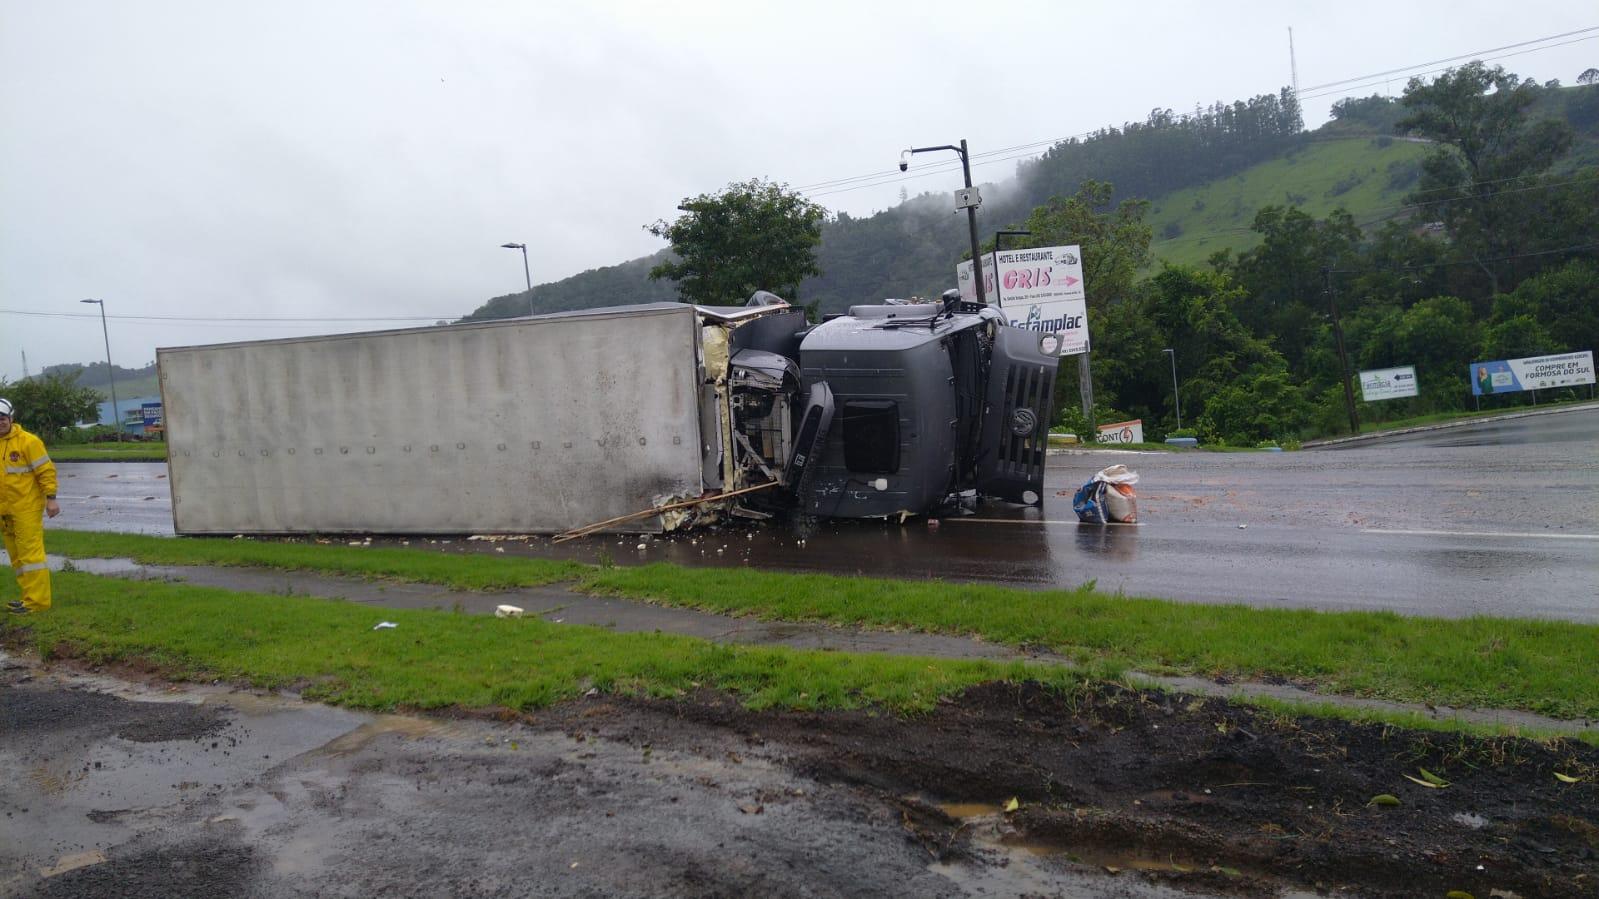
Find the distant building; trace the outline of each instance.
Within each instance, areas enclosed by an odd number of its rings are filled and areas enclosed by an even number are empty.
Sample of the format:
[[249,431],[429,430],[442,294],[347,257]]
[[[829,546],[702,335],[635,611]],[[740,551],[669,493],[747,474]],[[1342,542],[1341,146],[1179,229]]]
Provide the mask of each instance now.
[[[157,395],[128,398],[118,398],[116,406],[121,414],[125,432],[140,435],[144,434],[144,421],[143,406],[150,403],[161,403],[161,397]],[[111,402],[98,403],[96,424],[112,426],[116,420],[112,417]]]

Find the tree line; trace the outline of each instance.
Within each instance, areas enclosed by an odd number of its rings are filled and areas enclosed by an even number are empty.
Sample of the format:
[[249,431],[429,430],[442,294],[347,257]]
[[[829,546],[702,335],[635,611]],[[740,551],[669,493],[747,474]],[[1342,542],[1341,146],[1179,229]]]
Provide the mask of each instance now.
[[[1384,222],[1360,223],[1342,209],[1318,220],[1292,204],[1260,208],[1251,223],[1261,242],[1245,252],[1221,251],[1199,266],[1166,266],[1150,274],[1149,203],[1119,184],[1077,176],[1087,170],[1118,172],[1142,190],[1171,189],[1177,159],[1194,158],[1194,168],[1211,176],[1252,164],[1303,138],[1292,96],[1267,97],[1182,118],[1158,113],[1139,126],[1108,130],[1059,147],[1023,174],[1023,182],[1069,184],[1070,190],[1000,220],[1032,232],[1015,246],[1081,245],[1093,337],[1094,419],[1142,418],[1156,438],[1175,429],[1179,398],[1186,422],[1207,441],[1249,445],[1336,432],[1344,427],[1345,366],[1335,346],[1341,325],[1351,370],[1415,365],[1421,386],[1418,397],[1366,408],[1368,420],[1459,410],[1472,401],[1466,371],[1470,362],[1599,348],[1599,168],[1572,153],[1579,133],[1561,114],[1599,103],[1599,85],[1561,89],[1474,62],[1431,81],[1412,80],[1399,101],[1358,100],[1339,107],[1342,122],[1364,117],[1385,131],[1430,145],[1403,206]],[[685,202],[684,217],[660,228],[682,263],[655,267],[651,276],[667,279],[715,265],[743,273],[738,290],[714,287],[701,277],[677,280],[686,300],[737,303],[755,285],[796,283],[810,271],[808,254],[815,245],[822,275],[801,285],[819,284],[822,309],[892,294],[882,290],[835,297],[857,267],[870,267],[875,283],[916,284],[921,265],[943,269],[921,293],[940,293],[967,234],[948,211],[910,226],[928,204],[905,203],[899,216],[858,220],[842,215],[823,225],[819,208],[766,183],[752,182]],[[766,240],[733,242],[701,220],[748,212],[757,187],[772,219],[745,218]],[[1061,366],[1058,423],[1085,434],[1093,430],[1078,403],[1077,367]],[[1179,368],[1178,398],[1172,395],[1168,349]],[[1590,125],[1580,146],[1586,153],[1598,136]]]

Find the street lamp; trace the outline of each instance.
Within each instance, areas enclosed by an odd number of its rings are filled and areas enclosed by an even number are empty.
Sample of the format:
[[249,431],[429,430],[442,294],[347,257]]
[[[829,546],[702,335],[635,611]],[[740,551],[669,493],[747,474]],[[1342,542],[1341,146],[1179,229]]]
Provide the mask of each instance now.
[[507,242],[501,245],[504,248],[521,250],[524,262],[524,271],[528,293],[529,311],[530,316],[534,314],[533,303],[533,297],[531,291],[531,285],[530,270],[528,265],[526,244],[522,243]]
[[108,366],[108,374],[112,399],[112,413],[113,421],[116,427],[117,441],[121,441],[123,429],[115,387],[114,368],[112,364],[104,306],[104,301],[100,299],[82,299],[80,303],[99,305]]
[[1170,356],[1173,385],[1174,399],[1174,405],[1176,413],[1177,431],[1182,429],[1180,402],[1180,397],[1178,389],[1178,383],[1175,362],[1175,351],[1171,348],[1167,348],[1162,351]]
[[963,139],[958,146],[950,145],[907,149],[903,151],[899,167],[902,172],[908,171],[908,156],[919,153],[949,150],[957,153],[961,160],[963,171],[965,188],[957,207],[967,209],[977,297],[979,303],[986,304],[986,298],[976,219],[976,207],[980,201],[972,185],[966,140]]

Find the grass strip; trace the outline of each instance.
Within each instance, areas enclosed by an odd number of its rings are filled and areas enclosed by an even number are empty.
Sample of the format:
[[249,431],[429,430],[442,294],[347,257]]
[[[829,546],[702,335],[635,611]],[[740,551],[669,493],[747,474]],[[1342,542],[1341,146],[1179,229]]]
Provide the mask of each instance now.
[[1555,621],[1483,617],[1449,619],[1407,617],[1388,612],[1325,612],[1182,603],[1105,594],[1091,589],[1037,591],[991,586],[656,565],[597,569],[570,563],[475,554],[460,556],[431,551],[101,534],[52,530],[47,538],[51,551],[75,557],[131,557],[147,563],[249,565],[386,577],[479,590],[537,584],[577,576],[582,590],[725,614],[973,636],[1013,646],[1041,646],[1079,662],[1168,674],[1290,679],[1328,693],[1467,707],[1519,709],[1564,719],[1599,716],[1599,667],[1593,664],[1599,626]]
[[[55,576],[57,602],[49,613],[0,621],[0,642],[32,645],[45,658],[68,656],[98,664],[121,663],[152,667],[171,679],[243,682],[262,688],[298,688],[307,698],[365,709],[537,709],[592,689],[655,696],[676,696],[701,687],[730,691],[752,706],[812,709],[877,706],[903,713],[929,709],[939,698],[982,682],[1035,679],[1069,691],[1087,684],[1083,674],[1053,666],[818,652],[715,644],[701,639],[662,634],[618,634],[599,628],[551,624],[536,618],[503,619],[439,611],[374,609],[340,601],[264,595],[152,581],[127,581],[65,571]],[[14,598],[17,587],[7,579],[0,598]],[[396,629],[373,630],[378,621],[394,621]]]
[[51,444],[47,451],[54,462],[108,461],[129,462],[167,462],[167,444],[159,442],[127,442],[121,443],[110,442],[89,444]]
[[[1506,415],[1532,412],[1564,406],[1591,403],[1591,398],[1573,398],[1554,401],[1545,400],[1536,404],[1522,404],[1496,409],[1442,412],[1384,421],[1362,420],[1361,434],[1367,434],[1465,420],[1497,418]],[[1370,416],[1372,409],[1371,404],[1364,404],[1365,413]],[[1328,435],[1334,437],[1343,435]]]
[[482,554],[454,556],[437,552],[400,548],[350,546],[342,540],[331,543],[241,540],[218,538],[167,538],[138,535],[75,531],[51,528],[46,537],[48,551],[74,558],[128,558],[149,565],[207,565],[252,567],[316,572],[442,585],[465,590],[492,590],[536,586],[573,579],[590,569],[577,562]]
[[656,565],[594,570],[579,584],[582,590],[716,612],[773,619],[978,636],[1009,645],[1044,646],[1079,663],[1103,662],[1156,674],[1284,678],[1313,684],[1321,692],[1470,707],[1513,708],[1568,719],[1599,715],[1599,667],[1593,664],[1599,626],[1542,620],[1482,617],[1447,619],[1406,617],[1390,612],[1324,612],[1185,603],[1108,595],[1091,589],[1036,591],[990,586],[753,571],[746,569],[693,569]]

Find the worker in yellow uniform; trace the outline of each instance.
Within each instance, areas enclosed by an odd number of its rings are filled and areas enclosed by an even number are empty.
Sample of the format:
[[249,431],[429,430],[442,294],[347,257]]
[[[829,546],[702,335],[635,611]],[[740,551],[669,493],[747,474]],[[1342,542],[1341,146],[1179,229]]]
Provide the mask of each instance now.
[[0,479],[0,530],[3,534],[5,548],[21,589],[21,599],[8,603],[7,611],[20,615],[42,612],[51,606],[51,589],[43,538],[43,516],[55,517],[61,512],[56,498],[57,480],[55,469],[40,439],[14,423],[14,406],[7,400],[0,397],[0,462],[4,465]]

